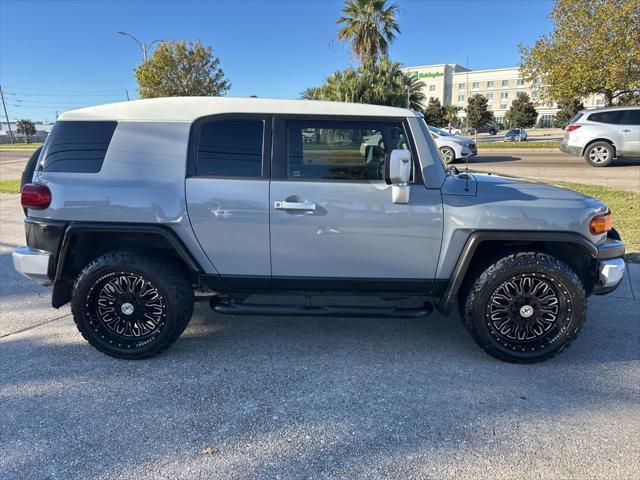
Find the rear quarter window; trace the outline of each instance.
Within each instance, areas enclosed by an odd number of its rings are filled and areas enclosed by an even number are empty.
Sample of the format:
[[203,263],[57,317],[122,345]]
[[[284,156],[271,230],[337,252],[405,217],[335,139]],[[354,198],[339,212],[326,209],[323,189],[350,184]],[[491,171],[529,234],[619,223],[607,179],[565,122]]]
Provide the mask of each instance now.
[[583,113],[577,113],[570,121],[569,123],[574,123],[578,121],[579,119],[583,117]]
[[88,173],[96,173],[101,170],[107,151],[117,125],[116,121],[59,121],[54,125],[50,134],[45,143],[41,157],[41,170],[45,172]]
[[594,122],[612,124],[620,124],[624,115],[625,111],[623,110],[616,110],[612,111],[607,111],[603,112],[593,113],[589,115],[588,120]]

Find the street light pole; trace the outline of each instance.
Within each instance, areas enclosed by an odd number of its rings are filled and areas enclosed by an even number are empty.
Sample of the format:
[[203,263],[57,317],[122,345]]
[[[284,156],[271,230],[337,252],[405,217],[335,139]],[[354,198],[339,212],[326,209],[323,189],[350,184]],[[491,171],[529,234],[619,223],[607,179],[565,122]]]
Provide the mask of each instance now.
[[142,42],[136,38],[136,37],[129,33],[121,31],[118,31],[117,34],[130,37],[137,44],[141,50],[143,54],[143,59],[145,63],[148,59],[148,53],[153,45],[162,40],[155,40],[151,42],[147,43]]

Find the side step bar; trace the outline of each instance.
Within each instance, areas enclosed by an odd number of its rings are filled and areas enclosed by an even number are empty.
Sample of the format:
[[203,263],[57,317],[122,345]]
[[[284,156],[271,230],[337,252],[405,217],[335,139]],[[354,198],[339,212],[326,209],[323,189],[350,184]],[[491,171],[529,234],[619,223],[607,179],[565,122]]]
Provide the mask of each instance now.
[[211,308],[218,313],[229,315],[255,315],[288,316],[335,317],[365,317],[388,318],[420,318],[425,317],[432,313],[434,306],[430,303],[426,303],[420,308],[369,307],[333,306],[309,306],[287,305],[253,304],[231,303],[220,302],[214,297],[210,303]]

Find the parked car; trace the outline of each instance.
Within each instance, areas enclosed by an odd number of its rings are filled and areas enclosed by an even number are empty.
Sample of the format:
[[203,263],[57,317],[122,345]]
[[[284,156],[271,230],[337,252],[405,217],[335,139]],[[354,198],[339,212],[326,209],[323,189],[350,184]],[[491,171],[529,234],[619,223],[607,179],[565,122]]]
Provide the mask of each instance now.
[[[483,124],[478,128],[476,133],[488,133],[493,136],[497,134],[497,133],[500,129],[494,124]],[[476,132],[475,128],[468,128],[463,132],[467,135],[474,135]]]
[[505,142],[514,141],[518,141],[518,142],[527,140],[527,131],[523,129],[511,129],[505,134],[504,139]]
[[[446,315],[457,303],[466,328],[481,348],[501,360],[523,363],[542,361],[562,351],[576,337],[586,317],[587,296],[615,290],[624,276],[624,244],[613,227],[610,209],[598,200],[561,188],[498,175],[463,172],[444,164],[422,115],[410,110],[381,106],[315,101],[184,97],[147,99],[86,108],[61,114],[43,148],[31,180],[21,188],[21,204],[29,210],[25,222],[27,245],[15,248],[12,261],[17,272],[52,288],[52,306],[57,309],[69,302],[76,326],[87,342],[106,354],[125,359],[146,358],[163,352],[181,335],[192,317],[195,291],[217,313],[233,315],[401,317],[422,318],[436,309]],[[362,301],[332,303],[343,295],[379,298],[384,305],[373,307]],[[379,133],[382,141],[359,152],[364,137]],[[287,297],[287,301],[255,302],[253,294]],[[292,292],[303,300],[292,305]]]
[[583,157],[588,164],[595,167],[604,167],[609,165],[617,158],[640,157],[640,106],[614,107],[580,111],[565,128],[565,134],[560,146],[560,150],[566,153]]
[[458,128],[450,126],[446,126],[441,128],[441,130],[443,130],[450,134],[451,135],[462,135],[462,131]]
[[446,164],[450,164],[458,160],[465,159],[477,155],[477,147],[475,141],[466,137],[449,134],[447,131],[429,125],[429,128],[442,157]]

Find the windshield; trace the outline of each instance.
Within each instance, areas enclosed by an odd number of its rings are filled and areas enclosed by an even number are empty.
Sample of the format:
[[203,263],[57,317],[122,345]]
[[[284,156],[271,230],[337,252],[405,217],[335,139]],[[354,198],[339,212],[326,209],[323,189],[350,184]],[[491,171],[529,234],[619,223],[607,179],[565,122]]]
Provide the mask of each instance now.
[[432,126],[428,126],[428,127],[430,130],[438,135],[443,136],[452,136],[446,131]]

